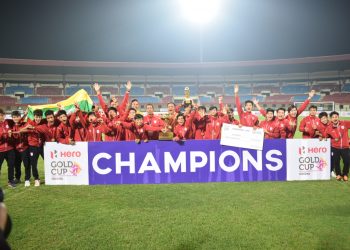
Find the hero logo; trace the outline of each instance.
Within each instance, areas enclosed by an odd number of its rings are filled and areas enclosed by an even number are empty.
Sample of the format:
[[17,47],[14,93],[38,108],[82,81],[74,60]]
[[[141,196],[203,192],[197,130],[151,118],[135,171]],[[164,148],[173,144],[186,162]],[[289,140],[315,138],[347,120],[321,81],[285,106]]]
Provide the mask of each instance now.
[[51,150],[50,155],[51,159],[54,159],[59,157],[63,158],[72,157],[81,157],[81,152],[79,151],[61,151],[59,152],[56,150],[52,151]]
[[307,148],[304,146],[300,147],[299,147],[298,151],[299,155],[312,154],[327,153],[327,148],[325,147],[309,147]]

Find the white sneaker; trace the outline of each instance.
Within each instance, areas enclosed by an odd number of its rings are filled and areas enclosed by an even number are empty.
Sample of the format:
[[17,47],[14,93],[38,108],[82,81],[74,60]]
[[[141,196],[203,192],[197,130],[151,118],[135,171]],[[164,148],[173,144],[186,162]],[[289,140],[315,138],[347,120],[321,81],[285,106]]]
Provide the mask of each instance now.
[[28,180],[26,180],[24,185],[25,187],[29,187],[30,185],[30,181]]
[[334,171],[331,172],[331,177],[336,178],[336,173],[335,175]]
[[40,180],[35,180],[35,182],[34,186],[36,187],[40,186]]

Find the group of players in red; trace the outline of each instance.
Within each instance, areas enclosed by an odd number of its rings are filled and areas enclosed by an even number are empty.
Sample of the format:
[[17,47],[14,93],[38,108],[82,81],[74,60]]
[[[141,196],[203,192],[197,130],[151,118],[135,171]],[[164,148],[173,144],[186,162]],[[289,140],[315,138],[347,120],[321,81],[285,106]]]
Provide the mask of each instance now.
[[[126,91],[122,102],[119,106],[118,98],[112,98],[108,106],[102,97],[99,84],[95,83],[94,87],[100,103],[100,109],[96,104],[91,111],[87,113],[80,110],[78,104],[73,114],[67,114],[65,110],[59,110],[56,114],[51,110],[46,110],[44,115],[42,110],[35,110],[33,120],[22,117],[18,111],[12,111],[12,119],[5,119],[5,113],[0,108],[0,167],[6,158],[8,166],[8,185],[13,188],[20,182],[21,174],[21,162],[25,168],[25,187],[30,186],[31,173],[34,178],[34,186],[40,186],[40,181],[37,166],[39,156],[43,156],[43,142],[55,142],[67,144],[73,144],[80,141],[134,141],[138,143],[150,140],[158,140],[160,132],[172,132],[174,141],[194,139],[198,140],[213,139],[220,139],[222,123],[226,123],[264,129],[265,139],[286,138],[293,138],[297,128],[297,118],[308,106],[315,91],[310,91],[309,96],[299,108],[293,105],[289,106],[287,116],[285,108],[277,108],[276,113],[272,108],[262,109],[257,100],[245,101],[245,111],[243,111],[239,96],[239,87],[236,83],[234,90],[236,104],[239,120],[235,119],[233,109],[223,105],[222,98],[219,98],[219,108],[212,105],[207,113],[206,107],[197,105],[191,101],[178,106],[171,102],[167,104],[168,112],[161,116],[155,115],[152,103],[146,105],[146,116],[142,115],[139,110],[139,103],[137,99],[132,100],[129,108],[129,96],[132,85],[129,80],[126,85]],[[322,139],[331,138],[332,154],[332,166],[335,170],[337,179],[347,181],[349,169],[349,142],[348,131],[350,127],[350,121],[340,121],[338,112],[333,111],[330,115],[330,121],[326,112],[322,112],[316,117],[317,107],[312,105],[309,108],[309,115],[301,120],[299,129],[303,134],[303,138],[317,138]],[[260,122],[258,118],[252,111],[254,104],[266,119]],[[340,157],[344,160],[344,165],[342,173],[340,167]]]

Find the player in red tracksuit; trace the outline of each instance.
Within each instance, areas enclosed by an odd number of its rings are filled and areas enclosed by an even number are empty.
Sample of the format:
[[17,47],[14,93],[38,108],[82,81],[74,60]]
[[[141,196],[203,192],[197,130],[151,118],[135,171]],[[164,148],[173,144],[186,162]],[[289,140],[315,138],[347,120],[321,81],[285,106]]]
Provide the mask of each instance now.
[[8,167],[8,186],[11,187],[15,187],[14,176],[15,154],[13,143],[11,136],[11,126],[13,123],[13,121],[5,119],[5,113],[1,108],[0,110],[0,170],[4,160],[6,159]]
[[254,127],[258,126],[259,122],[258,117],[251,112],[253,107],[253,102],[250,100],[245,101],[245,112],[243,111],[238,94],[239,90],[239,88],[238,84],[236,84],[234,90],[236,102],[237,111],[240,119],[240,124],[243,126]]
[[260,122],[258,126],[264,130],[264,138],[267,139],[276,139],[281,137],[280,133],[280,129],[276,126],[274,114],[274,110],[269,108],[267,109],[266,110],[266,118],[265,120]]
[[195,116],[193,118],[192,122],[194,125],[194,131],[195,137],[193,138],[197,140],[201,140],[205,139],[205,133],[206,125],[208,117],[206,115],[206,107],[204,106],[199,106],[197,110],[197,112],[195,112]]
[[111,131],[110,132],[105,134],[105,136],[104,140],[107,141],[120,141],[124,140],[124,130],[123,128],[118,121],[122,120],[119,118],[117,114],[117,110],[113,107],[109,107],[108,110],[108,117],[105,122],[108,127]]
[[315,91],[313,90],[311,90],[308,97],[302,104],[298,109],[295,105],[288,106],[288,114],[286,117],[287,121],[288,119],[290,129],[287,132],[287,138],[293,138],[295,134],[297,127],[297,119],[302,112],[306,109],[315,93]]
[[175,109],[176,107],[175,103],[171,102],[170,101],[167,105],[168,113],[163,116],[166,121],[166,126],[167,130],[173,132],[173,130],[176,124],[176,119],[178,114]]
[[192,111],[188,119],[187,120],[184,114],[179,114],[176,119],[177,123],[174,128],[174,136],[173,140],[176,141],[191,139],[189,133],[191,129],[193,119],[195,115],[196,111]]
[[[349,138],[348,134],[350,127],[350,121],[339,121],[339,113],[335,111],[330,113],[331,124],[327,127],[326,132],[327,136],[331,138],[331,148],[332,156],[331,160],[334,164],[336,175],[336,179],[340,181],[342,178],[344,181],[348,181],[349,165],[350,158],[349,153]],[[342,158],[344,164],[343,168],[343,172],[341,174],[340,163],[340,158]]]
[[318,135],[316,134],[317,128],[317,124],[321,122],[320,121],[318,117],[316,115],[317,111],[317,107],[313,105],[312,104],[309,108],[309,116],[306,117],[301,120],[299,127],[299,131],[303,133],[303,137],[304,139],[309,138],[318,138]]
[[86,131],[85,127],[86,123],[86,119],[85,119],[83,114],[79,108],[77,106],[76,109],[74,113],[72,113],[69,119],[69,121],[70,125],[73,130],[73,141],[78,142],[85,141],[86,135]]
[[25,175],[26,175],[25,179],[29,178],[28,177],[28,172],[30,176],[30,166],[28,138],[28,134],[26,133],[20,133],[20,129],[24,127],[25,126],[25,122],[23,122],[19,111],[13,111],[11,115],[12,116],[13,124],[11,128],[14,148],[15,150],[15,175],[16,181],[15,179],[16,184],[20,183],[21,175],[21,165],[22,161],[25,168]]
[[67,114],[65,110],[59,110],[57,114],[58,117],[61,122],[57,128],[56,133],[56,141],[60,143],[73,145],[75,144],[73,130],[68,120]]
[[[126,122],[130,123],[134,121],[135,115],[136,117],[137,112],[134,108],[130,108],[120,119],[121,122]],[[124,140],[129,141],[133,141],[135,140],[135,136],[134,134],[129,128],[125,127],[122,126],[124,135]]]
[[102,141],[102,134],[106,134],[110,132],[112,130],[111,129],[107,127],[104,123],[102,118],[97,118],[95,113],[93,112],[89,112],[87,116],[87,119],[88,121],[85,126],[86,130],[86,141],[88,141],[97,142]]
[[[33,176],[35,180],[35,186],[40,186],[40,182],[38,170],[37,166],[39,155],[44,159],[43,146],[44,141],[45,143],[45,138],[44,134],[36,130],[36,126],[37,127],[41,125],[46,124],[46,121],[42,119],[43,112],[39,109],[33,111],[34,117],[34,121],[32,121],[28,120],[26,126],[22,129],[21,130],[31,129],[31,131],[28,131],[29,156],[30,158],[30,168],[32,172]],[[29,186],[30,184],[30,170],[29,172],[29,179],[26,178],[25,185],[25,186]]]
[[228,123],[228,116],[226,115],[220,114],[217,112],[217,108],[215,106],[211,106],[209,109],[209,115],[207,115],[206,123],[205,134],[204,139],[220,139],[221,137],[221,128],[223,123]]
[[[129,80],[125,86],[126,87],[126,91],[122,102],[121,105],[118,105],[118,101],[116,98],[112,98],[110,102],[110,106],[115,108],[118,112],[119,114],[117,115],[122,116],[126,111],[126,107],[129,99],[130,91],[132,87],[132,85],[130,81]],[[101,107],[106,114],[108,113],[108,108],[109,108],[103,99],[102,95],[101,94],[100,87],[98,83],[95,83],[93,86],[97,94]]]
[[159,130],[151,131],[153,130],[148,130],[148,139],[151,140],[158,140],[159,138],[159,131],[160,131],[167,126],[166,125],[162,119],[156,115],[154,113],[154,109],[152,104],[148,104],[147,103],[146,108],[147,115],[143,117],[143,123],[150,126],[154,127],[159,128]]
[[[287,134],[289,130],[290,129],[288,120],[286,119],[285,118],[285,109],[283,108],[278,108],[277,111],[277,116],[275,117],[273,117],[273,122],[269,121],[268,123],[272,126],[274,127],[273,131],[278,130],[278,133],[273,132],[274,139],[275,138],[280,138],[284,139],[287,138]],[[254,103],[259,110],[259,111],[263,116],[267,118],[267,110],[264,109],[259,105],[257,100],[254,100]],[[270,109],[270,110],[274,111],[271,109]],[[272,114],[273,116],[273,111]]]
[[322,112],[320,113],[319,113],[318,117],[320,121],[316,123],[317,127],[317,129],[315,133],[319,138],[321,140],[327,137],[325,132],[327,128],[330,124],[330,121],[329,121],[327,112]]
[[129,129],[130,133],[134,135],[129,137],[132,138],[132,137],[136,138],[134,139],[136,143],[140,143],[142,139],[144,142],[148,142],[149,138],[148,135],[149,135],[148,131],[158,132],[163,130],[165,128],[159,127],[155,127],[148,125],[144,123],[144,117],[140,114],[136,114],[135,117],[134,121],[130,122],[124,122],[126,121],[121,122],[122,126],[125,128]]

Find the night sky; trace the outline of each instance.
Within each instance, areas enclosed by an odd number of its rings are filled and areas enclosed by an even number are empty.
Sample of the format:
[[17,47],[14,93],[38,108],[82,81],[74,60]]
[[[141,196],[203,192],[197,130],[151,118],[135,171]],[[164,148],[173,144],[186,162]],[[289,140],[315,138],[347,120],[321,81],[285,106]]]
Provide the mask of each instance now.
[[[7,0],[0,3],[0,57],[5,58],[111,61],[185,62],[199,62],[199,27],[185,19],[181,16],[178,0],[141,0],[109,1],[105,0],[91,1],[72,1]],[[203,28],[202,44],[203,44],[203,61],[225,61],[270,59],[345,54],[350,52],[350,1],[292,0],[223,0],[219,16],[214,21]]]

